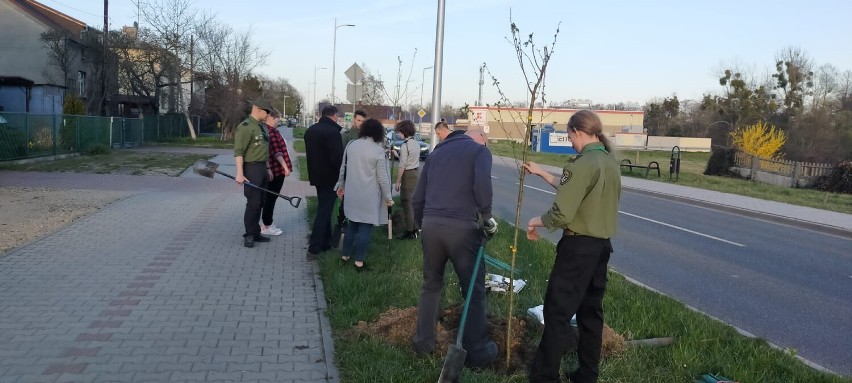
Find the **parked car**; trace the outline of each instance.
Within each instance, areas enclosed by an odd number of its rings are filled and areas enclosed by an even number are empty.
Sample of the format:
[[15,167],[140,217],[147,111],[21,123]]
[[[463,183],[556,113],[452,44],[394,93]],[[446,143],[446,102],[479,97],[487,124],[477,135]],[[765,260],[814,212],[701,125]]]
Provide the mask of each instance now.
[[[395,154],[399,151],[404,140],[400,138],[393,130],[386,131],[386,136],[387,142],[392,143],[392,147],[395,152],[394,157],[396,159],[399,157]],[[429,145],[423,141],[419,133],[415,133],[413,137],[417,142],[420,148],[420,154],[419,156],[420,160],[425,160],[429,153]]]

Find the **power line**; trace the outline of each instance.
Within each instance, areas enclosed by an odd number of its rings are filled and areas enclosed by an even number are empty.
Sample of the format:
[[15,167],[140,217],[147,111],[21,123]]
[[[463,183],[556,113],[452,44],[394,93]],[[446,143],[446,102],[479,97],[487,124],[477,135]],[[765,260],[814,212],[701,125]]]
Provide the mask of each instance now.
[[95,14],[91,13],[74,7],[55,0],[46,0],[53,3],[72,9],[93,16],[100,17],[103,15]]

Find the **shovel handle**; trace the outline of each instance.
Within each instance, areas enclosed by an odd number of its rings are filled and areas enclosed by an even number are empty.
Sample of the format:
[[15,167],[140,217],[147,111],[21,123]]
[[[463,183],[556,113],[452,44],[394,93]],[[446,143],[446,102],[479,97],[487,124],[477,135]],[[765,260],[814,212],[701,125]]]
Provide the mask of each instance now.
[[[301,201],[301,197],[294,196],[292,197],[285,196],[247,181],[246,180],[243,184],[250,187],[258,189],[277,196],[288,201],[293,208],[298,208]],[[216,173],[227,177],[233,180],[237,180],[234,176],[220,171],[219,170],[215,170]]]
[[484,253],[484,247],[488,237],[484,235],[474,264],[473,272],[470,278],[469,286],[464,303],[456,344],[460,349],[462,346],[462,339],[466,320],[474,287],[478,277],[479,264],[481,263]]

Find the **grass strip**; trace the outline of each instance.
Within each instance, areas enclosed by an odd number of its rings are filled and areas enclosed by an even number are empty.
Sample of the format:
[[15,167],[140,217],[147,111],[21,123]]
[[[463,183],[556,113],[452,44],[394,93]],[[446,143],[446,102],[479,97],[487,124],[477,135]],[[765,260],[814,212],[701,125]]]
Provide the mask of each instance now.
[[307,129],[308,128],[300,127],[294,127],[293,130],[293,137],[298,139],[302,139],[304,138],[304,134]]
[[[667,347],[628,348],[625,354],[602,360],[600,382],[692,382],[693,378],[708,372],[718,373],[741,382],[779,382],[850,383],[849,379],[819,372],[803,364],[788,353],[773,349],[763,340],[744,337],[731,327],[689,309],[677,301],[632,284],[618,273],[610,272],[607,292],[604,303],[607,324],[630,339],[672,336],[678,338],[676,343]],[[358,321],[373,321],[390,307],[403,308],[416,306],[422,281],[422,252],[418,241],[388,241],[384,227],[377,227],[373,231],[366,262],[373,270],[358,274],[350,264],[341,264],[337,249],[323,254],[319,260],[328,308],[327,314],[334,332],[336,361],[345,382],[416,382],[437,381],[444,360],[436,356],[417,358],[410,347],[390,345],[375,337],[352,331]],[[542,304],[547,280],[554,259],[555,245],[546,241],[530,242],[522,239],[518,247],[518,266],[523,268],[527,285],[516,297],[515,316],[531,320],[525,313],[528,308]],[[505,220],[498,235],[487,244],[486,251],[494,258],[509,263],[512,232]],[[474,383],[497,382],[526,382],[526,373],[522,371],[508,377],[490,370],[480,371],[465,370],[463,381]],[[442,307],[460,304],[462,299],[454,272],[448,265]],[[508,295],[488,293],[489,315],[505,316],[508,306]],[[309,222],[316,211],[316,197],[308,197]],[[573,358],[565,357],[563,370],[577,364]],[[541,329],[529,339],[530,346],[537,344]],[[619,256],[619,248],[612,256]]]
[[305,153],[305,144],[304,140],[300,139],[297,139],[293,141],[293,145],[294,149],[297,153]]
[[233,140],[223,140],[219,137],[199,136],[194,140],[190,137],[178,137],[166,139],[156,142],[146,142],[145,146],[177,146],[200,147],[210,148],[233,149]]
[[300,181],[308,181],[309,179],[307,163],[306,157],[304,156],[298,156],[297,159],[298,168],[299,176]]

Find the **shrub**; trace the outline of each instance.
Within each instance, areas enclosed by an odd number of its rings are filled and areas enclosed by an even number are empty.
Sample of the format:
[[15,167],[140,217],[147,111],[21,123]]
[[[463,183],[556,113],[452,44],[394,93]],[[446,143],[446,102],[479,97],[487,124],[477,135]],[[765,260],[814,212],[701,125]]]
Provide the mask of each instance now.
[[63,114],[74,115],[81,115],[85,114],[85,105],[82,99],[73,95],[69,93],[65,96],[63,104]]
[[707,166],[704,172],[705,175],[727,176],[731,175],[729,168],[735,166],[735,159],[736,149],[732,148],[718,148],[713,151],[710,158],[707,163]]
[[109,154],[111,151],[109,147],[105,145],[101,144],[95,144],[91,146],[86,150],[86,155],[100,155]]
[[760,122],[737,130],[731,133],[732,143],[746,153],[759,157],[775,159],[782,156],[778,153],[786,141],[786,136],[784,132],[772,125]]
[[852,161],[842,161],[836,165],[831,173],[817,178],[812,185],[812,187],[818,190],[830,192],[852,194]]

